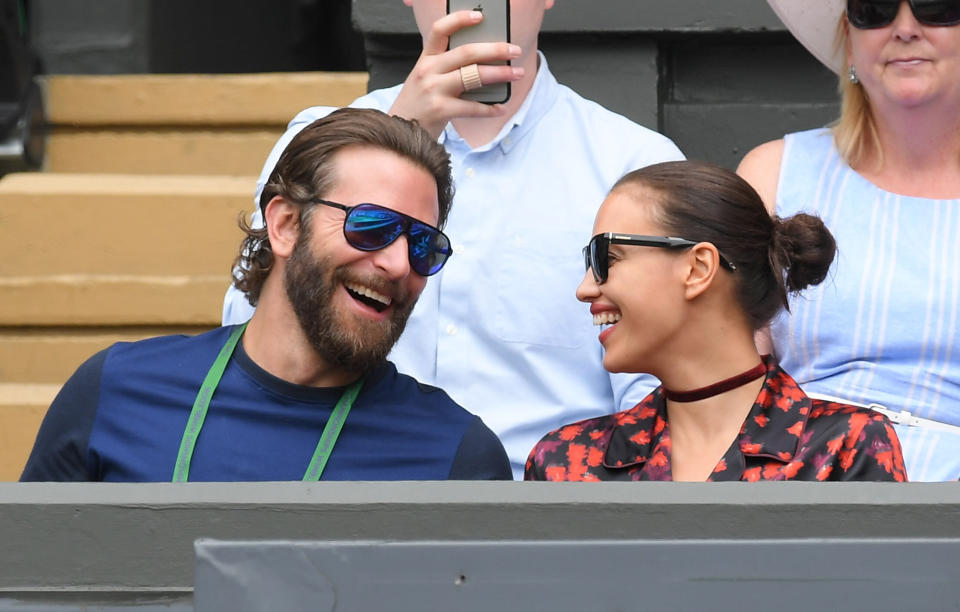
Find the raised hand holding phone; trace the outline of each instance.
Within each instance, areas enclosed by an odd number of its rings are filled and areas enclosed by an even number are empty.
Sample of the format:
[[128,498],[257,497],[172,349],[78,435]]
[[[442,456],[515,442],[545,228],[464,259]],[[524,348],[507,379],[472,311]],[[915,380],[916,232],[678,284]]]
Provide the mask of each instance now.
[[[447,13],[463,10],[469,10],[483,14],[482,21],[454,32],[449,38],[449,48],[453,49],[466,44],[490,42],[510,42],[510,0],[447,0]],[[511,89],[509,82],[501,82],[483,85],[478,66],[470,65],[461,68],[461,78],[465,90],[460,98],[491,104],[501,104],[509,101]],[[501,65],[510,65],[508,60],[495,63]]]
[[449,48],[450,38],[457,32],[483,22],[485,15],[479,11],[465,10],[441,16],[432,25],[424,37],[423,51],[404,83],[400,93],[390,110],[392,114],[416,120],[430,133],[438,137],[448,122],[457,118],[491,118],[501,116],[506,110],[499,104],[484,104],[461,97],[465,90],[461,67],[477,64],[480,78],[485,85],[516,81],[524,77],[524,69],[506,64],[510,60],[521,56],[521,47],[505,42],[472,43]]

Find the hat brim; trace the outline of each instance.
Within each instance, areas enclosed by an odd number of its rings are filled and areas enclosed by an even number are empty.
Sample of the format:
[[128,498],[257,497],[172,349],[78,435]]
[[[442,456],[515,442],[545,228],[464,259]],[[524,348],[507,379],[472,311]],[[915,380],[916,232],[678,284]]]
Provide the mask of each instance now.
[[845,8],[845,0],[767,0],[769,5],[798,41],[819,61],[838,74],[844,71],[845,60],[843,51],[835,49],[835,41],[837,24]]

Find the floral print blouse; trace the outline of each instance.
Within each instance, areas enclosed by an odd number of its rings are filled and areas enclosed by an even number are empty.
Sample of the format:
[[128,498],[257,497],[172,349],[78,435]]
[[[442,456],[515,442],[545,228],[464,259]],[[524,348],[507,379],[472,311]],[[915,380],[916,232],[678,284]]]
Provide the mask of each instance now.
[[[764,384],[736,439],[715,467],[708,481],[806,480],[811,481],[906,481],[907,477],[899,441],[889,420],[881,414],[866,408],[809,398],[792,378],[768,357],[764,357],[767,370]],[[548,434],[532,449],[526,464],[525,479],[562,481],[671,480],[671,438],[662,388],[658,388],[632,409],[567,425]]]

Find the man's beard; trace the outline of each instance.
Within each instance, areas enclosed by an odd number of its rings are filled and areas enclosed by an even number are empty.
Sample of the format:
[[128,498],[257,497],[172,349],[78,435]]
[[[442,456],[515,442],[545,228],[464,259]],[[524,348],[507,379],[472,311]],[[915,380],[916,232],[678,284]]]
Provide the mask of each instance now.
[[[352,371],[367,372],[383,363],[402,332],[416,301],[415,297],[402,290],[389,291],[389,282],[377,277],[364,279],[350,274],[347,268],[332,269],[328,262],[314,256],[310,247],[310,232],[305,225],[286,264],[285,271],[285,290],[305,336],[321,358],[330,365]],[[336,311],[332,300],[336,289],[346,281],[370,287],[382,293],[393,295],[392,311],[386,320],[372,321]]]

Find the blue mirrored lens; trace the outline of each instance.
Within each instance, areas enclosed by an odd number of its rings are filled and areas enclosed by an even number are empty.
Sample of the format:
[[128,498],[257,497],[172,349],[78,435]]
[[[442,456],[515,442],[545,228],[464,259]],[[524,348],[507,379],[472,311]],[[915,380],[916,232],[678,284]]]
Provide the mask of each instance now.
[[344,227],[345,236],[350,244],[356,248],[363,250],[376,250],[384,248],[393,242],[403,231],[405,218],[401,213],[377,206],[363,204],[352,209],[346,219]]
[[406,230],[408,238],[408,255],[411,267],[414,271],[423,276],[428,276],[437,273],[443,266],[451,252],[448,238],[438,230],[396,211],[372,204],[360,204],[349,211],[344,226],[344,233],[348,243],[355,248],[367,251],[379,250],[390,245]]
[[430,226],[412,221],[408,233],[409,254],[411,266],[419,274],[426,276],[434,274],[441,269],[450,254],[450,245],[446,236]]

